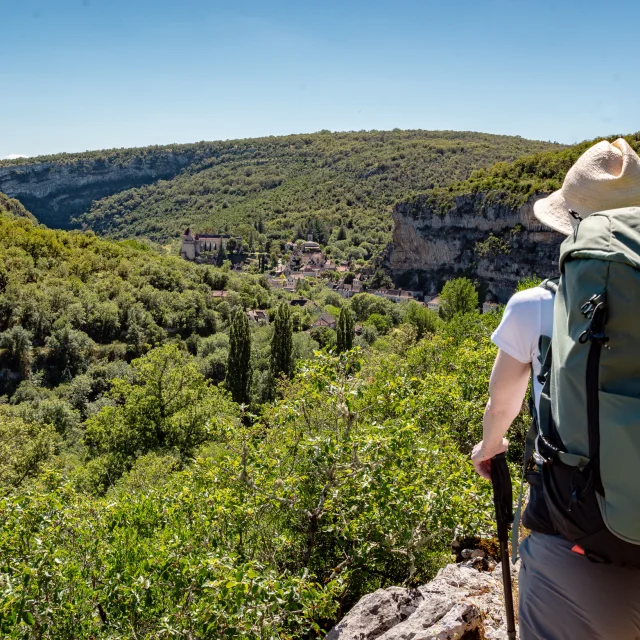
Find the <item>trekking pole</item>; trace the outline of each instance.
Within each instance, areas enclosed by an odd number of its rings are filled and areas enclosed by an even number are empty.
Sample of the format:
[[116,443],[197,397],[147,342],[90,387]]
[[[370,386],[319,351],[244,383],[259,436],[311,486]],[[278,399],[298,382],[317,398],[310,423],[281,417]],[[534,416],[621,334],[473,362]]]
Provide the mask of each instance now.
[[498,538],[500,545],[503,583],[507,621],[507,635],[510,640],[516,639],[514,610],[508,544],[510,528],[513,522],[513,500],[511,479],[506,459],[506,454],[502,452],[491,459],[491,481],[492,481],[497,524]]

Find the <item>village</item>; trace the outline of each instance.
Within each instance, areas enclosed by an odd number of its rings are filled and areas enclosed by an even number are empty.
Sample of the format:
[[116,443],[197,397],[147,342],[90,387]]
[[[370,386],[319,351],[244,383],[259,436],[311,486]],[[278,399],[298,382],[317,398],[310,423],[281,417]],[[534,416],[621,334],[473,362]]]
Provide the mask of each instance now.
[[[427,307],[430,311],[438,312],[440,304],[438,296],[426,296],[424,292],[390,288],[380,288],[369,286],[375,270],[370,267],[355,265],[346,261],[335,262],[325,255],[320,244],[314,241],[312,233],[308,236],[306,241],[285,242],[283,257],[278,259],[276,266],[268,268],[263,254],[259,253],[252,257],[238,251],[242,247],[243,239],[226,234],[195,234],[188,228],[181,237],[180,257],[197,263],[222,265],[223,260],[230,260],[233,271],[256,270],[265,274],[269,287],[293,294],[299,293],[303,282],[315,283],[321,280],[327,288],[348,299],[358,294],[367,293],[395,303],[412,302]],[[303,297],[291,299],[292,306],[307,307],[316,307],[320,315],[312,326],[336,329],[336,318],[320,309],[314,302]],[[247,311],[249,319],[259,324],[268,324],[269,320],[265,311],[257,309]],[[484,301],[481,312],[486,313],[497,308],[496,302]],[[216,290],[215,296],[224,297],[226,292]],[[356,333],[361,328],[356,325]]]

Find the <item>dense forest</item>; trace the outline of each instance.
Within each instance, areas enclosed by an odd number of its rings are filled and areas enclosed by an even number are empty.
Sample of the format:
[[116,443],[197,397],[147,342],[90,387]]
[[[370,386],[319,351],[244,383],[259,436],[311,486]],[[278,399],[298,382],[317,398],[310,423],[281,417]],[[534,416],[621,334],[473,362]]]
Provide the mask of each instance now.
[[[84,179],[113,172],[113,195],[95,201],[88,212],[76,220],[77,226],[116,238],[143,237],[164,244],[177,239],[184,229],[228,231],[249,239],[252,226],[261,218],[264,222],[263,246],[268,241],[288,240],[307,236],[310,231],[322,245],[331,244],[331,255],[337,258],[370,260],[391,240],[391,209],[397,201],[420,191],[467,178],[475,168],[488,167],[498,161],[509,161],[527,153],[557,149],[559,145],[514,137],[465,132],[391,131],[320,133],[233,141],[69,154],[1,163],[24,170],[39,163],[59,163]],[[179,156],[186,165],[176,176],[122,191],[118,186],[118,170],[161,164]],[[66,227],[69,223],[63,207],[49,226]]]
[[[494,348],[488,339],[500,316],[477,313],[477,295],[468,281],[448,284],[440,316],[415,303],[398,305],[365,293],[345,301],[319,282],[294,294],[269,291],[262,276],[188,263],[137,242],[99,239],[91,232],[49,230],[11,212],[0,213],[0,394],[0,633],[9,638],[129,637],[306,638],[321,636],[363,594],[384,585],[424,583],[448,557],[452,537],[487,533],[490,513],[490,489],[474,475],[467,456],[480,431],[483,401]],[[336,329],[311,326],[321,311],[338,317]],[[248,321],[247,310],[265,309],[270,321],[266,326]],[[289,304],[303,295],[308,301],[302,308]]]
[[36,221],[32,214],[28,211],[25,208],[18,200],[11,198],[0,192],[0,212],[12,214],[18,217],[23,217],[31,220],[35,222]]
[[498,162],[489,168],[480,168],[473,171],[468,179],[461,181],[455,181],[445,186],[439,185],[415,197],[426,198],[432,210],[444,213],[451,208],[456,197],[463,195],[483,194],[484,204],[499,202],[516,209],[537,193],[547,194],[560,188],[568,170],[587,149],[597,142],[605,140],[612,142],[619,137],[623,137],[636,152],[640,151],[640,132],[624,136],[613,136],[586,141],[561,150],[545,151],[529,155],[524,155],[511,162]]

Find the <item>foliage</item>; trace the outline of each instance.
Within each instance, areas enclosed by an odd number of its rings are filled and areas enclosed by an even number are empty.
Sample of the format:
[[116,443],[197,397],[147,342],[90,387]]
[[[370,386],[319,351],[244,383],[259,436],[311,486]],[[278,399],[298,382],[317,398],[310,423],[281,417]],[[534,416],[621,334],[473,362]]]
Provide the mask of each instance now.
[[[491,486],[479,479],[456,442],[467,439],[459,424],[480,428],[480,400],[487,383],[477,370],[490,368],[488,328],[471,322],[459,346],[446,337],[433,336],[401,356],[353,350],[340,356],[322,355],[303,364],[299,377],[283,385],[282,398],[266,407],[259,421],[248,427],[236,420],[214,437],[189,466],[178,465],[169,448],[142,455],[104,497],[82,493],[57,472],[49,472],[0,501],[0,554],[3,559],[0,586],[0,628],[4,637],[94,637],[98,639],[134,637],[303,638],[321,634],[363,594],[391,584],[417,585],[430,578],[447,557],[451,537],[487,532],[491,524]],[[133,363],[134,381],[114,384],[123,416],[130,415],[133,425],[149,424],[147,416],[158,416],[158,375],[170,355],[167,397],[180,396],[182,406],[204,385],[192,368],[195,357],[164,347]],[[459,356],[472,354],[482,344],[486,346],[468,364]],[[189,373],[179,379],[183,366]]]
[[[620,136],[612,136],[587,141],[559,150],[541,150],[531,155],[524,155],[510,162],[500,161],[488,168],[481,168],[473,170],[468,179],[445,186],[437,186],[422,195],[410,199],[416,212],[425,210],[424,204],[431,212],[444,213],[452,207],[457,197],[482,194],[482,198],[478,202],[481,208],[502,205],[515,210],[537,194],[547,194],[560,188],[567,172],[581,154],[594,144],[604,139],[612,142]],[[624,137],[635,151],[640,151],[640,132]]]
[[510,252],[511,248],[508,242],[501,238],[490,234],[486,240],[477,242],[475,246],[475,251],[478,256],[482,258],[491,258],[503,254],[507,254]]
[[516,292],[522,291],[531,288],[538,286],[543,280],[534,274],[533,276],[524,278],[519,281],[516,287]]
[[438,326],[438,314],[430,310],[426,307],[415,302],[411,301],[407,306],[405,313],[405,321],[415,326],[417,334],[417,339],[420,339],[428,333],[434,333]]
[[[452,537],[490,533],[492,520],[490,485],[477,477],[469,461],[470,448],[479,439],[490,370],[496,351],[490,340],[498,314],[478,315],[475,304],[458,304],[446,322],[416,303],[399,305],[366,293],[343,301],[319,283],[309,284],[306,292],[315,303],[298,311],[298,328],[309,326],[320,312],[340,308],[339,334],[325,327],[292,334],[288,294],[270,292],[263,278],[181,261],[134,242],[103,241],[88,233],[49,231],[22,219],[0,215],[0,330],[0,378],[8,403],[0,409],[0,636],[10,638],[92,637],[98,640],[138,637],[200,637],[260,639],[319,637],[365,593],[394,584],[415,586],[429,579],[448,558]],[[282,376],[277,399],[268,395],[276,336],[292,338],[284,350],[299,362],[291,377]],[[520,459],[527,418],[520,418],[512,428],[510,455]],[[266,309],[272,325],[249,327],[246,310]],[[458,281],[449,287],[464,301],[473,297]],[[362,336],[352,342],[355,318],[363,325]],[[250,407],[240,407],[220,385],[225,379],[235,399]],[[321,219],[311,226],[321,234]],[[223,286],[224,298],[211,292]]]
[[446,283],[439,295],[440,305],[439,311],[441,316],[445,319],[450,319],[455,315],[469,313],[478,309],[478,293],[472,282],[466,278],[457,278]]
[[94,344],[87,334],[81,331],[72,329],[68,324],[50,334],[46,341],[47,357],[50,374],[54,382],[69,381],[76,375],[85,371],[91,359]]
[[44,464],[48,461],[55,452],[60,443],[57,435],[52,425],[46,424],[28,423],[6,411],[1,411],[0,416],[0,493],[4,493],[9,487],[18,487],[28,478],[36,475]]
[[271,373],[274,379],[284,376],[288,378],[292,376],[294,369],[293,336],[293,324],[289,305],[283,302],[279,306],[274,318],[273,327],[273,335],[271,343]]
[[353,347],[354,327],[354,323],[353,316],[350,310],[344,307],[340,311],[337,327],[336,347],[339,354],[349,350]]
[[240,308],[235,311],[231,323],[229,341],[229,353],[227,365],[226,385],[235,401],[241,404],[248,404],[250,400],[250,393],[252,372],[251,365],[251,337],[248,320],[245,312]]
[[375,327],[379,335],[383,335],[387,333],[393,324],[392,320],[387,315],[383,315],[378,313],[372,313],[368,318],[364,326],[370,325]]
[[31,333],[22,327],[17,325],[0,334],[0,361],[5,368],[15,371],[23,378],[29,377],[32,361],[32,337]]
[[19,217],[23,217],[35,222],[34,216],[28,211],[25,208],[17,199],[9,198],[5,193],[0,193],[0,213],[4,213]]
[[235,411],[223,391],[211,385],[198,370],[195,361],[174,345],[165,345],[132,362],[132,379],[114,379],[108,396],[115,400],[115,406],[105,406],[87,421],[85,440],[87,444],[93,475],[90,480],[95,488],[104,490],[132,466],[137,457],[153,451],[171,452],[182,461],[187,460],[202,443],[214,439],[223,439],[225,433],[234,423],[233,418]]
[[[228,351],[228,327],[233,309],[269,309],[277,306],[278,300],[289,294],[271,292],[264,278],[191,263],[159,252],[139,242],[129,241],[117,242],[98,239],[91,233],[54,231],[35,225],[23,218],[0,214],[0,394],[6,394],[11,398],[20,383],[35,376],[52,389],[70,384],[73,391],[72,404],[81,411],[83,419],[95,403],[100,403],[110,384],[83,377],[89,370],[97,372],[116,362],[127,362],[171,341],[184,342],[199,358],[199,365],[207,377],[216,383],[225,380]],[[215,350],[199,344],[219,332]],[[224,300],[212,296],[212,290],[226,290]],[[267,361],[259,364],[268,372]]]
[[353,296],[350,300],[350,307],[358,321],[363,322],[367,320],[374,313],[391,317],[395,323],[399,321],[400,317],[400,311],[398,305],[391,301],[375,295],[367,293],[361,293]]
[[[114,181],[100,184],[103,193],[114,194],[100,199],[100,192],[86,199],[86,213],[78,221],[82,228],[119,238],[144,237],[163,243],[177,239],[187,226],[201,231],[222,230],[241,236],[248,245],[252,235],[256,249],[264,248],[270,239],[281,252],[281,242],[313,234],[316,241],[331,247],[332,258],[368,260],[379,254],[391,238],[392,221],[388,210],[398,201],[426,187],[446,186],[453,180],[466,180],[474,169],[517,158],[523,154],[557,148],[557,145],[511,137],[468,132],[395,130],[308,134],[135,149],[109,150],[0,162],[24,172],[47,161],[66,166],[69,172],[90,181],[92,175],[108,176],[112,171]],[[164,178],[149,185],[142,173],[138,185],[123,190],[116,177],[123,168],[146,169]],[[48,225],[67,228],[71,222],[64,208],[53,217],[49,207],[37,207],[46,211]]]

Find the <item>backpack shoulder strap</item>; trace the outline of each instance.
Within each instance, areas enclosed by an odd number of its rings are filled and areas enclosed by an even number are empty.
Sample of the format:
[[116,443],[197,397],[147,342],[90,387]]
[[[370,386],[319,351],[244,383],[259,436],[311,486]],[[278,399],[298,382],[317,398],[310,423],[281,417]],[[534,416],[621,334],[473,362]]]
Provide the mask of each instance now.
[[542,281],[539,286],[550,291],[555,295],[557,293],[559,284],[559,278],[549,278]]
[[[531,370],[532,382],[529,399],[529,409],[532,419],[531,424],[525,439],[525,447],[524,460],[520,482],[519,493],[512,531],[512,563],[516,562],[518,553],[519,537],[519,526],[522,514],[523,499],[525,475],[530,463],[537,451],[536,443],[541,429],[539,416],[535,404],[533,381],[535,375],[532,362]],[[541,335],[538,342],[541,371],[537,378],[548,395],[549,380],[552,358],[552,341],[550,336]],[[558,290],[559,278],[545,279],[539,286],[549,291],[555,296]],[[544,412],[550,410],[545,404],[545,398],[541,396],[540,401]]]

